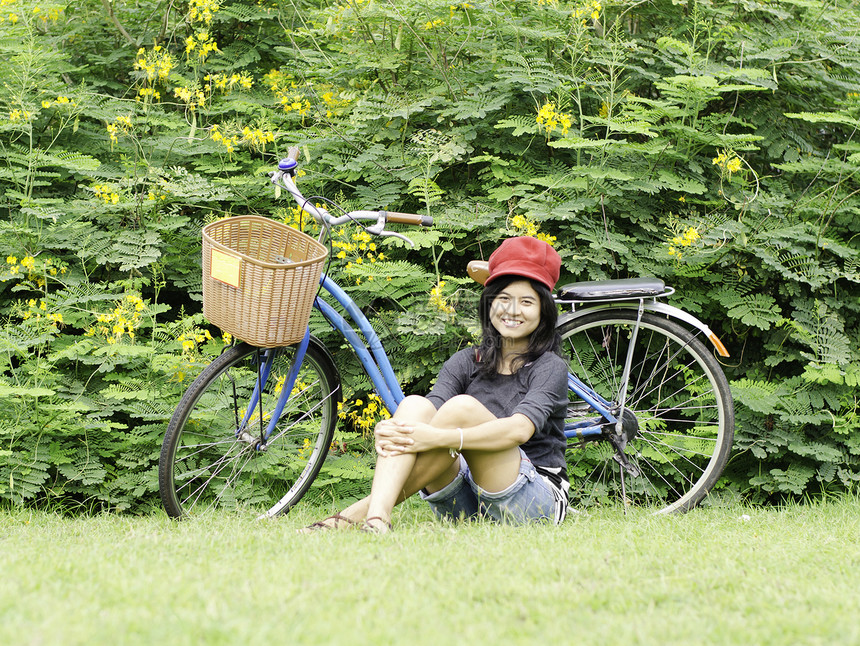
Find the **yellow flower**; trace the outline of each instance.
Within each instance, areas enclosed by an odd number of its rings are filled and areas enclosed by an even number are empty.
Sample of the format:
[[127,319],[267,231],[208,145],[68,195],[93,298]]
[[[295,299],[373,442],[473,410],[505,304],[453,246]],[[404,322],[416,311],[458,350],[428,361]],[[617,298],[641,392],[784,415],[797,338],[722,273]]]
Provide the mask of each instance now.
[[206,101],[206,94],[198,87],[176,87],[174,90],[174,96],[182,100],[187,106],[192,111],[204,105]]
[[[142,311],[145,307],[139,295],[129,294],[124,299],[116,302],[113,310],[108,313],[99,314],[96,320],[98,324],[86,330],[86,336],[93,336],[97,334],[104,336],[106,343],[113,344],[120,342],[126,334],[133,341],[135,337],[135,331],[142,321]],[[142,306],[137,308],[138,303]]]
[[445,281],[439,281],[435,287],[431,290],[430,301],[431,306],[441,312],[452,316],[455,312],[455,309],[447,302],[442,292],[445,285]]
[[583,27],[587,26],[586,16],[595,21],[599,20],[602,6],[599,0],[586,0],[580,7],[573,11],[572,17],[580,23]]
[[569,113],[568,115],[557,110],[555,103],[551,102],[546,102],[539,110],[535,119],[536,123],[549,134],[560,126],[561,134],[567,134],[572,124]]
[[190,53],[192,50],[196,50],[198,59],[202,62],[213,52],[219,52],[216,42],[212,39],[210,34],[206,31],[199,31],[195,36],[189,37],[186,41],[186,54]]
[[175,62],[171,54],[159,46],[156,46],[148,52],[144,48],[138,49],[138,57],[134,64],[134,69],[145,72],[147,84],[165,80],[168,78],[171,71],[175,66]]
[[220,10],[220,4],[219,0],[190,0],[189,5],[188,17],[190,22],[201,22],[208,24],[211,22],[213,14]]
[[743,163],[742,159],[733,152],[729,151],[721,151],[716,157],[712,159],[712,163],[725,171],[730,175],[739,172],[742,168]]
[[671,239],[671,243],[668,249],[668,254],[675,257],[680,261],[682,257],[681,248],[688,247],[695,245],[697,241],[701,239],[701,235],[697,228],[693,227],[688,227],[680,234],[675,236]]
[[530,220],[524,215],[518,214],[511,219],[511,226],[517,235],[531,236],[544,241],[553,246],[557,239],[556,237],[540,232],[537,223]]

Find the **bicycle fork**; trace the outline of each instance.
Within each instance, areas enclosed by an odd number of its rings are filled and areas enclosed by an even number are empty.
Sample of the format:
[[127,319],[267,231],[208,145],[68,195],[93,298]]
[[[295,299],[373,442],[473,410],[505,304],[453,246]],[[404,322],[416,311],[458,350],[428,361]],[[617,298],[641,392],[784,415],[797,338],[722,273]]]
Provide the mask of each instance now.
[[[258,376],[248,407],[236,432],[237,439],[253,446],[256,450],[265,451],[267,447],[267,442],[279,421],[296,381],[310,341],[310,331],[308,327],[302,340],[297,347],[289,372],[282,385],[276,404],[269,417],[268,424],[264,429],[264,416],[262,397],[263,388],[270,375],[276,353],[275,349],[269,349],[263,353],[257,352],[258,359],[257,364]],[[255,409],[259,413],[259,435],[255,435],[250,427],[250,422],[253,417]]]

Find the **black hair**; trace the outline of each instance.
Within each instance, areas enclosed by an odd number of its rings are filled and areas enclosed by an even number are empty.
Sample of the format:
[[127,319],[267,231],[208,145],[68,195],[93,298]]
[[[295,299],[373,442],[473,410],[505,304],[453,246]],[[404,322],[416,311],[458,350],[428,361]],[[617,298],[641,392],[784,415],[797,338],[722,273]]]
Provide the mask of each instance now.
[[528,281],[539,297],[540,309],[540,322],[530,337],[528,346],[524,352],[513,359],[510,367],[514,373],[525,365],[534,361],[547,352],[560,353],[560,336],[556,330],[558,315],[557,307],[549,288],[541,282],[517,275],[506,275],[496,279],[484,288],[479,301],[479,318],[482,328],[482,342],[479,348],[478,372],[485,377],[494,377],[499,374],[502,363],[502,342],[501,335],[490,322],[490,312],[493,301],[512,282],[523,280]]

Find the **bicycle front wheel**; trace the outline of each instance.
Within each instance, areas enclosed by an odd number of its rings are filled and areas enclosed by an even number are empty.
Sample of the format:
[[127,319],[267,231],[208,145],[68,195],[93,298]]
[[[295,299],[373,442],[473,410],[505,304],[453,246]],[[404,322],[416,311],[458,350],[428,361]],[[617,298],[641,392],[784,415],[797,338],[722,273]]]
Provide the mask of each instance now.
[[[633,469],[622,472],[617,450],[604,435],[593,441],[582,440],[577,447],[568,449],[568,470],[571,481],[571,504],[585,507],[613,502],[646,505],[661,513],[689,510],[701,502],[718,480],[728,459],[734,437],[734,413],[729,385],[717,360],[692,332],[672,321],[644,312],[632,351],[623,422],[628,442],[623,452]],[[622,379],[637,315],[635,311],[610,309],[593,312],[563,324],[559,329],[571,372],[602,397],[616,405],[622,401]],[[589,415],[583,402],[573,401],[570,409],[572,417]]]
[[[229,349],[204,369],[182,398],[167,428],[159,461],[159,485],[163,504],[170,517],[182,517],[213,509],[245,510],[272,516],[286,511],[304,495],[319,472],[331,445],[340,397],[340,385],[337,370],[326,351],[313,342],[309,346],[291,394],[274,430],[268,438],[263,437],[295,356],[295,346],[264,351],[243,343]],[[271,368],[260,393],[255,393],[255,387],[267,361],[267,353],[272,353]],[[250,406],[252,410],[248,420],[242,423]]]

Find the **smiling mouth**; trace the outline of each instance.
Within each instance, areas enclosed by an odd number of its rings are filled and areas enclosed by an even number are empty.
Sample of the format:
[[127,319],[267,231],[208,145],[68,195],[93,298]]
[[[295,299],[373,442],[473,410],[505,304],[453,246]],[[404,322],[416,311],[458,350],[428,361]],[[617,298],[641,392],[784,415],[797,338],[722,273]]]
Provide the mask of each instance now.
[[504,325],[509,328],[514,328],[518,327],[522,325],[522,321],[510,319],[503,318],[501,320]]

